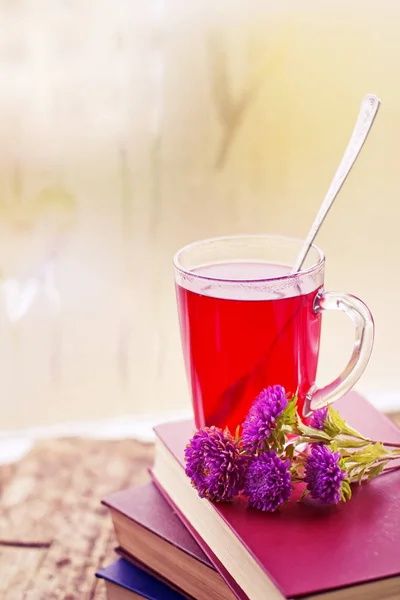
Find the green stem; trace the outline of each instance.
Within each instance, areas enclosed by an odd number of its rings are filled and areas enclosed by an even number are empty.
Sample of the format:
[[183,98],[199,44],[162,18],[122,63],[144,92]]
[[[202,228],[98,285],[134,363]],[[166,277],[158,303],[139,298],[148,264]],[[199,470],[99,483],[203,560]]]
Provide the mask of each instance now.
[[[384,446],[391,448],[395,448],[399,450],[400,454],[400,443],[388,442],[381,442],[360,436],[354,436],[353,437],[365,443],[365,445],[370,444],[376,444],[380,443]],[[316,438],[305,436],[299,436],[297,443],[296,441],[296,445],[303,443],[325,443],[325,441],[319,438],[315,437]],[[339,435],[332,439],[332,442],[336,440],[340,441],[340,435]],[[351,437],[346,435],[345,437]]]
[[398,470],[400,469],[400,465],[392,467],[390,467],[383,470],[383,473],[393,472]]
[[372,444],[380,443],[384,445],[384,446],[396,448],[400,449],[400,443],[386,442],[379,442],[375,440],[367,439],[366,441]]
[[344,434],[350,436],[348,437],[353,437],[360,440],[373,444],[380,443],[388,447],[400,448],[400,443],[388,442],[378,442],[380,441],[370,439],[363,436],[357,432],[352,430],[354,432],[351,434]]
[[400,458],[400,456],[398,455],[388,455],[388,456],[377,459],[374,464],[376,464],[390,460],[399,460]]

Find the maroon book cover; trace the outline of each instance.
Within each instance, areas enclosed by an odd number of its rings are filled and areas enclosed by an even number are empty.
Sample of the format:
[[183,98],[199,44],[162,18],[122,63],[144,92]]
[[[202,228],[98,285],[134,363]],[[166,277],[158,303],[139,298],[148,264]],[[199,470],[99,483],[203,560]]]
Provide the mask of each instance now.
[[152,471],[151,473],[155,485],[159,491],[168,502],[171,508],[179,515],[182,522],[207,555],[214,566],[218,571],[234,594],[240,600],[248,600],[247,596],[239,586],[232,575],[227,570],[205,542],[198,534],[191,524],[182,513],[178,510],[174,504],[154,477]]
[[[212,504],[213,508],[223,519],[285,597],[296,597],[400,575],[400,471],[377,478],[369,483],[353,489],[353,497],[348,503],[335,506],[322,506],[308,499],[300,503],[293,500],[282,511],[270,514],[247,508],[244,503],[238,502],[231,504]],[[400,431],[390,420],[354,391],[334,405],[350,425],[372,439],[390,442],[400,442]],[[195,428],[190,421],[163,424],[155,428],[156,433],[183,468],[184,464],[184,449]],[[207,545],[201,547],[207,553]],[[213,561],[213,556],[211,552],[208,557]],[[215,565],[218,570],[218,560]]]
[[103,504],[118,511],[127,517],[186,553],[213,569],[215,568],[182,523],[178,516],[151,482],[144,485],[134,487],[111,494],[102,500]]
[[[217,575],[216,571],[220,572],[223,568],[217,560],[211,553],[216,562],[215,566],[202,550],[178,516],[176,511],[162,495],[152,482],[120,491],[103,498],[102,503],[110,508],[119,512],[123,515],[193,558],[202,563]],[[130,562],[176,590],[189,599],[192,597],[176,586],[172,581],[167,579],[148,565],[144,565],[137,557],[130,555],[124,548],[117,548],[117,553]],[[237,587],[234,581],[232,587],[234,591]],[[229,594],[227,588],[226,597],[234,597]]]

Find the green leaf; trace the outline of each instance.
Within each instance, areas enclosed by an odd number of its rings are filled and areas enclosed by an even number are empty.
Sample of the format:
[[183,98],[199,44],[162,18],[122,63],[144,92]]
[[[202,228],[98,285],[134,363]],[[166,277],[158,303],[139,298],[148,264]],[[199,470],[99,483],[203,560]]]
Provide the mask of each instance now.
[[351,499],[352,495],[352,493],[349,480],[345,479],[342,483],[341,490],[342,498],[344,502]]
[[391,452],[387,450],[381,442],[377,442],[377,443],[368,444],[361,452],[369,453],[369,454],[371,458],[373,457],[377,459],[380,458],[384,458],[390,455],[392,453]]
[[288,459],[292,462],[295,448],[295,446],[294,444],[290,444],[285,447],[285,453]]
[[299,500],[300,501],[301,501],[309,494],[309,490],[305,487],[301,496]]
[[346,424],[340,416],[338,412],[334,410],[331,406],[328,406],[328,410],[324,425],[324,430],[332,437],[336,437],[342,430],[342,426]]
[[235,434],[235,440],[238,441],[240,440],[240,426],[241,428],[240,424],[239,424],[236,429]]
[[336,440],[333,440],[329,446],[329,449],[333,452],[337,452],[338,450],[338,445]]
[[341,459],[345,459],[351,457],[351,456],[353,453],[344,448],[340,448],[340,451]]
[[365,440],[364,436],[349,426],[345,420],[340,416],[339,412],[333,409],[331,405],[328,408],[328,414],[325,423],[324,430],[328,433],[333,437],[335,437],[338,435],[346,435],[355,437],[361,439]]
[[297,409],[297,397],[295,396],[289,401],[287,406],[279,419],[281,426],[286,426],[290,428],[292,433],[296,433],[296,429]]
[[368,441],[353,440],[355,439],[339,436],[335,438],[335,442],[337,449],[342,448],[362,448],[368,445]]
[[366,466],[361,469],[358,475],[358,482],[360,486],[365,475],[365,473],[368,468],[368,466]]
[[368,438],[366,438],[359,432],[353,428],[348,425],[346,421],[345,424],[343,428],[343,434],[350,436],[352,436],[362,440],[366,440]]
[[299,420],[297,426],[299,431],[302,436],[310,439],[310,441],[322,441],[328,443],[332,441],[332,437],[325,432],[308,426],[304,424]]
[[368,471],[367,475],[368,481],[380,475],[384,470],[385,466],[391,461],[387,460],[371,467]]
[[374,444],[369,444],[363,448],[354,452],[350,454],[349,458],[346,458],[345,461],[346,469],[353,468],[353,465],[365,465],[370,466],[378,460],[389,457],[391,455],[390,451],[387,451],[381,443],[372,443]]

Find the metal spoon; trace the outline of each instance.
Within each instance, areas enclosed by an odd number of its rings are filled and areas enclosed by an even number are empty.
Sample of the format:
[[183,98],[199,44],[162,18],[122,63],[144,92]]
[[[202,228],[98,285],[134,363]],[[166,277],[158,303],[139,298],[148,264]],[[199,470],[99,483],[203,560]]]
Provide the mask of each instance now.
[[363,99],[360,110],[354,130],[340,164],[333,179],[323,202],[301,250],[294,267],[292,273],[298,272],[301,268],[312,244],[326,216],[351,169],[366,139],[371,128],[380,105],[380,100],[376,95],[368,94]]

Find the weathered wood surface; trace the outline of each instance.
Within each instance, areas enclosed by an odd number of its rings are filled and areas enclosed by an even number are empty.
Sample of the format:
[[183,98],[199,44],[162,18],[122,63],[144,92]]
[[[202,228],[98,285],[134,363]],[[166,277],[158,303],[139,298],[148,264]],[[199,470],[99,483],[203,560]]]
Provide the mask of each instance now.
[[147,470],[151,463],[153,452],[152,446],[132,441],[93,441],[77,439],[40,442],[33,450],[16,465],[0,468],[0,600],[105,600],[104,585],[95,579],[94,574],[97,569],[115,558],[113,551],[115,540],[110,519],[105,508],[100,505],[100,499],[108,493],[148,479]]

